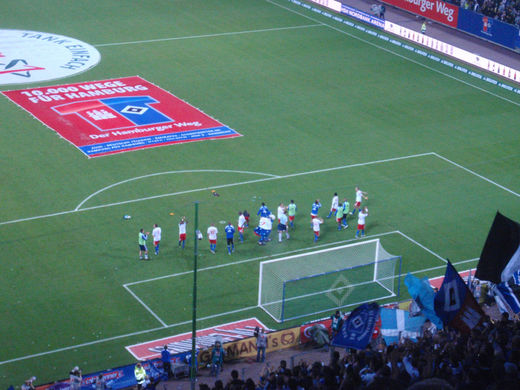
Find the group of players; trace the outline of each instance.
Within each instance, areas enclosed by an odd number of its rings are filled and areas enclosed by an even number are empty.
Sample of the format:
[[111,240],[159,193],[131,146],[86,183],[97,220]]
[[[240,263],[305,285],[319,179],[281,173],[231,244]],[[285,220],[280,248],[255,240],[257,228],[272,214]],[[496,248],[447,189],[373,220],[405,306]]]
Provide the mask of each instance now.
[[[277,230],[278,234],[278,241],[282,242],[284,234],[286,239],[290,239],[289,228],[294,229],[294,222],[297,209],[296,203],[292,199],[287,207],[282,203],[278,206],[276,218],[263,202],[257,213],[259,217],[259,224],[254,230],[255,235],[258,236],[258,245],[264,245],[272,239],[270,237],[273,221],[278,220]],[[365,221],[368,214],[368,208],[360,206],[363,199],[368,200],[368,194],[356,186],[355,191],[355,205],[350,213],[350,204],[345,197],[340,205],[338,194],[334,193],[329,214],[326,218],[336,217],[337,229],[340,230],[348,228],[347,217],[354,214],[358,211],[358,218],[356,238],[363,237],[365,233]],[[322,206],[318,198],[312,205],[310,214],[311,220],[311,227],[314,233],[314,242],[318,241],[320,234],[320,225],[325,221],[318,216],[319,210]],[[249,213],[241,210],[238,214],[238,222],[237,226],[240,242],[244,242],[244,231],[249,225]],[[146,242],[150,233],[140,229],[138,240],[139,246],[139,259],[149,260]],[[232,223],[228,222],[224,229],[226,235],[228,255],[232,255],[235,249],[234,238],[236,231]],[[207,234],[211,253],[216,254],[218,228],[212,223],[207,230]],[[179,239],[178,246],[184,249],[186,240],[186,232],[187,220],[183,216],[179,223]],[[162,231],[158,225],[154,224],[152,232],[154,243],[155,255],[158,255]],[[202,233],[197,230],[197,238],[202,239]]]

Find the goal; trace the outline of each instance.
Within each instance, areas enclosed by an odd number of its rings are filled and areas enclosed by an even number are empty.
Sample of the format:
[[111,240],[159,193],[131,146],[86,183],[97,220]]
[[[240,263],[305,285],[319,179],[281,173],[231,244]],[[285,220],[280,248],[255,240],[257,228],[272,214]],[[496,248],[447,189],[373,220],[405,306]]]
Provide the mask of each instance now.
[[399,296],[399,290],[401,270],[401,257],[392,255],[385,251],[378,239],[374,239],[267,261],[260,262],[258,305],[270,315],[275,321],[280,322],[375,300]]

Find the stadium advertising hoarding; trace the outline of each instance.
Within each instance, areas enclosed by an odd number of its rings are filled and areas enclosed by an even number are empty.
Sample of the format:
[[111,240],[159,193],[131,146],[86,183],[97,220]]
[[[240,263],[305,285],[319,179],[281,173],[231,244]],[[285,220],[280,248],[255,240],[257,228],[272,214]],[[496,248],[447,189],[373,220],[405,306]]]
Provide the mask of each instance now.
[[512,49],[520,49],[520,33],[519,29],[512,25],[505,23],[493,18],[467,10],[460,8],[458,22],[458,29]]
[[[134,373],[135,363],[116,368],[96,372],[83,375],[81,385],[81,390],[91,390],[95,388],[97,377],[101,374],[109,389],[114,390],[125,389],[133,387],[137,385]],[[142,362],[144,368],[149,376],[157,380],[164,375],[162,359],[156,359]],[[69,390],[71,387],[69,378],[36,387],[36,390]],[[172,359],[173,363],[177,361],[184,361],[187,353],[175,355]]]
[[75,146],[88,156],[93,157],[158,146],[195,141],[236,137],[241,135],[165,90],[137,76],[123,78],[2,92],[7,97]]
[[345,15],[361,21],[381,29],[384,29],[385,24],[384,20],[356,9],[352,7],[342,4],[341,13]]
[[[330,9],[334,11],[371,25],[384,30],[384,20],[381,19],[352,7],[335,0],[309,0],[311,2]],[[305,6],[305,3],[301,2],[297,0],[290,0],[296,4]],[[326,17],[330,15],[325,14]]]
[[[197,331],[197,338],[196,349],[206,349],[212,346],[218,338],[224,343],[230,342],[253,336],[255,327],[267,329],[265,325],[256,318],[250,318],[245,320],[224,324],[204,329]],[[168,346],[169,353],[176,354],[191,351],[192,345],[191,337],[192,333],[189,332],[181,334],[125,347],[127,350],[134,357],[139,360],[150,359],[160,357],[164,346]]]
[[[337,12],[341,12],[342,3],[338,1],[334,0],[309,0],[314,3],[333,10]],[[303,2],[301,2],[297,0],[292,0],[294,3],[299,4],[306,4]]]
[[300,343],[303,344],[313,341],[313,339],[310,330],[315,326],[320,327],[327,331],[330,335],[332,321],[330,317],[326,319],[318,320],[305,324],[300,327]]
[[[268,353],[297,346],[299,344],[300,326],[296,327],[268,333],[267,336],[267,342],[266,353]],[[224,361],[230,361],[245,358],[251,358],[257,356],[256,338],[252,337],[223,344],[225,352]],[[210,363],[211,359],[211,349],[200,350],[198,357],[199,365],[206,365]]]
[[[501,76],[515,82],[520,82],[520,71],[480,56],[444,42],[409,29],[391,22],[386,21],[385,31],[386,31],[429,48],[470,64],[484,70]],[[480,74],[472,70],[456,64],[428,53],[423,50],[415,48],[409,45],[399,43],[400,46],[407,49],[469,75],[478,79],[483,80],[513,92],[520,93],[520,90],[509,85]]]
[[385,3],[410,12],[449,26],[452,27],[457,28],[459,8],[458,7],[440,0],[384,0]]

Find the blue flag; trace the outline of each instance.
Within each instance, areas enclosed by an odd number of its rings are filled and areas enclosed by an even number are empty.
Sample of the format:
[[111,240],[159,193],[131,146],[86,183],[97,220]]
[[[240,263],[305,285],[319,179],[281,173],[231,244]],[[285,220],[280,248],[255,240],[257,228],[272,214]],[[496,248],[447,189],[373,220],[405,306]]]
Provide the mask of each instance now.
[[439,329],[443,329],[443,324],[440,318],[436,314],[434,304],[435,293],[429,282],[428,278],[420,279],[408,273],[404,281],[410,295],[420,307],[424,315]]
[[494,290],[495,294],[504,302],[508,305],[511,310],[516,314],[520,313],[520,303],[518,299],[511,288],[507,283],[502,282],[494,286]]
[[520,285],[520,270],[519,270],[513,273],[513,281],[515,285]]
[[435,312],[441,318],[443,322],[463,332],[468,333],[482,321],[485,315],[461,277],[450,262],[448,260],[444,280],[439,291],[435,297]]
[[412,317],[408,311],[397,309],[382,308],[380,313],[381,317],[381,334],[388,346],[389,345],[395,342],[399,342],[400,338],[403,337],[415,341],[421,335],[421,328],[427,318],[424,316],[418,316]]
[[345,321],[339,333],[334,338],[331,343],[332,345],[341,347],[359,349],[364,349],[370,341],[375,328],[376,323],[379,317],[379,304],[375,303],[366,303],[356,308],[348,317]]

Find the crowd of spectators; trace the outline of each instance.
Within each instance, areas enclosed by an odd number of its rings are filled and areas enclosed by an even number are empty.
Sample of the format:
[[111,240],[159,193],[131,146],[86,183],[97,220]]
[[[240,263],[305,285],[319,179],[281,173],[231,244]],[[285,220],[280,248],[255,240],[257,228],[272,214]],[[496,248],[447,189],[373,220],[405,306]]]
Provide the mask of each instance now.
[[497,20],[520,27],[520,0],[449,0],[448,2],[459,6],[462,8],[471,10]]
[[[270,368],[267,364],[259,378],[240,379],[237,371],[233,370],[228,381],[217,380],[212,388],[216,390],[300,390],[305,389],[336,390],[366,390],[433,389],[477,390],[507,390],[519,388],[520,346],[520,321],[510,319],[508,314],[504,313],[500,319],[494,322],[488,318],[484,324],[469,334],[462,334],[452,329],[431,332],[427,329],[417,341],[403,340],[398,344],[385,345],[382,339],[376,339],[364,350],[331,350],[329,363],[316,362],[309,364],[303,359],[290,369],[283,360],[278,368]],[[201,383],[200,390],[211,390],[210,386]]]

